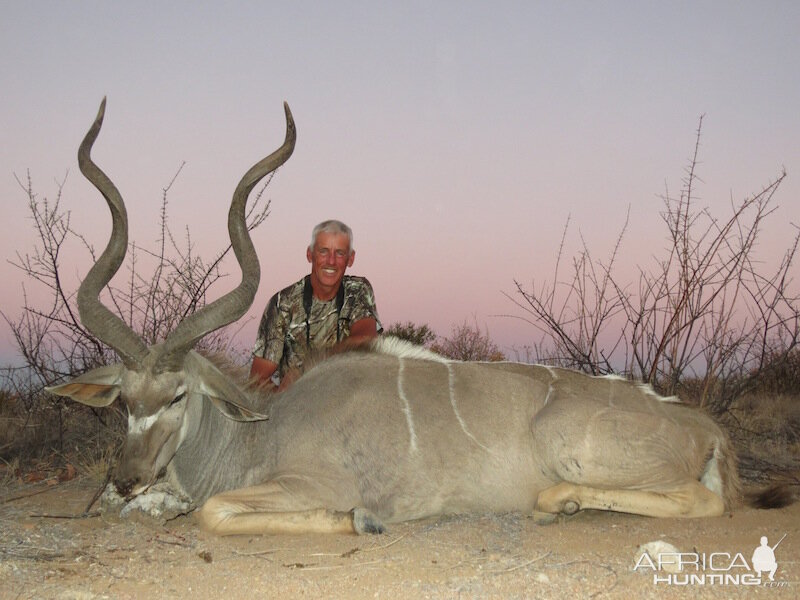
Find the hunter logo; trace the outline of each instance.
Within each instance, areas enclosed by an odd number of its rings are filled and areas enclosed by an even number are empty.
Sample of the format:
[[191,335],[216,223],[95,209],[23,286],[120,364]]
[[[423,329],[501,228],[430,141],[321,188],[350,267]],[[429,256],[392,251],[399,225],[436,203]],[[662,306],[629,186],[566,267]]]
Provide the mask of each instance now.
[[644,552],[638,557],[633,571],[642,572],[653,571],[653,585],[702,586],[717,585],[785,587],[787,582],[774,581],[779,567],[774,553],[786,537],[785,533],[776,544],[770,546],[768,536],[762,536],[758,547],[753,551],[750,561],[740,552],[717,552],[705,553],[672,551]]
[[764,572],[768,573],[769,581],[774,581],[774,576],[777,569],[777,564],[774,552],[786,536],[785,533],[782,538],[772,547],[769,546],[767,536],[762,536],[760,542],[760,546],[754,550],[752,557],[752,565],[755,571],[759,573],[759,577]]

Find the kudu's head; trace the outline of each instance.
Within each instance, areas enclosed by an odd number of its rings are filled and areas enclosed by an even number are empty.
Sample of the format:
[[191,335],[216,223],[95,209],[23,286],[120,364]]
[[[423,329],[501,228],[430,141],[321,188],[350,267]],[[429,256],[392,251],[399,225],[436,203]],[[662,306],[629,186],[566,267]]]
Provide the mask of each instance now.
[[112,215],[112,234],[106,248],[80,285],[77,300],[81,321],[88,330],[115,350],[122,362],[94,369],[67,383],[49,388],[50,392],[96,407],[107,406],[119,396],[128,409],[128,432],[122,454],[114,474],[114,483],[121,495],[130,497],[142,492],[152,484],[173,457],[189,426],[185,418],[188,403],[207,398],[227,416],[237,420],[260,420],[266,417],[248,411],[243,394],[234,383],[192,349],[203,336],[240,318],[252,304],[260,278],[260,266],[246,223],[246,203],[249,193],[262,178],[282,165],[292,154],[296,138],[296,130],[288,105],[284,103],[287,127],[285,141],[280,148],[253,166],[242,178],[234,192],[228,216],[228,228],[232,247],[242,272],[241,282],[235,289],[186,318],[159,344],[150,347],[119,317],[99,302],[99,294],[121,266],[127,249],[127,216],[123,200],[113,183],[91,159],[91,150],[101,128],[105,110],[104,98],[97,116],[79,148],[78,155],[80,171],[104,196]]

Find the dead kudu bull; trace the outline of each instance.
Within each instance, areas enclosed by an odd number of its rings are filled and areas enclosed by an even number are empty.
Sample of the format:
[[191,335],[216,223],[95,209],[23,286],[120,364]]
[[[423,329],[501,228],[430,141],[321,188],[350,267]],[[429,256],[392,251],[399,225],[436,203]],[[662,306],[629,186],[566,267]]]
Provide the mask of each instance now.
[[108,246],[81,284],[77,299],[83,325],[118,352],[122,363],[96,369],[50,391],[94,407],[106,406],[120,396],[129,413],[128,435],[113,481],[119,493],[131,499],[162,478],[197,505],[202,526],[221,535],[284,532],[381,532],[385,523],[463,512],[539,511],[552,514],[590,508],[654,516],[700,517],[721,515],[739,496],[735,457],[725,434],[706,415],[655,395],[648,387],[616,378],[599,378],[564,369],[508,363],[465,363],[450,361],[397,340],[379,338],[370,351],[340,354],[311,368],[288,391],[271,396],[226,373],[192,349],[201,337],[241,317],[252,306],[261,269],[245,223],[245,201],[256,183],[291,156],[297,135],[289,106],[285,106],[287,130],[283,146],[249,170],[235,189],[228,219],[229,236],[242,271],[241,283],[232,291],[184,320],[163,343],[148,347],[124,322],[99,302],[98,295],[121,266],[127,247],[127,216],[120,193],[89,156],[104,116],[105,100],[79,151],[80,169],[106,198],[114,224]]

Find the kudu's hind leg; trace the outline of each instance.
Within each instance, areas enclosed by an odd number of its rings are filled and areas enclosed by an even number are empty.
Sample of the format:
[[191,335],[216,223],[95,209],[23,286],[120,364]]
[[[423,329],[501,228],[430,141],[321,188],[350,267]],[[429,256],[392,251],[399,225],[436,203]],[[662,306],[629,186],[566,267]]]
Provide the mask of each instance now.
[[656,517],[678,517],[687,518],[721,516],[724,512],[724,504],[722,498],[697,481],[686,482],[655,491],[641,490],[612,490],[600,489],[563,482],[542,491],[538,496],[536,509],[542,512],[571,514],[583,509],[607,510]]
[[220,535],[294,533],[382,533],[385,527],[372,513],[362,508],[355,508],[349,511],[334,511],[323,507],[312,489],[305,490],[302,480],[273,480],[260,485],[224,492],[209,498],[198,512],[198,519],[205,530]]

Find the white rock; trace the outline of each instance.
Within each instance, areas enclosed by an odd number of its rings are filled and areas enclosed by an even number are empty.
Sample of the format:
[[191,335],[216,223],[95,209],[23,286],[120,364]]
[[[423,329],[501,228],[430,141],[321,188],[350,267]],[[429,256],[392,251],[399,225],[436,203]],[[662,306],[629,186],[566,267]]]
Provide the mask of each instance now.
[[[646,553],[649,556],[656,568],[669,573],[675,573],[680,572],[680,566],[677,560],[677,556],[673,557],[662,555],[679,554],[680,550],[673,545],[663,541],[657,540],[640,545],[635,554],[635,564],[639,564],[641,556]],[[660,562],[659,560],[660,555],[662,557]]]

